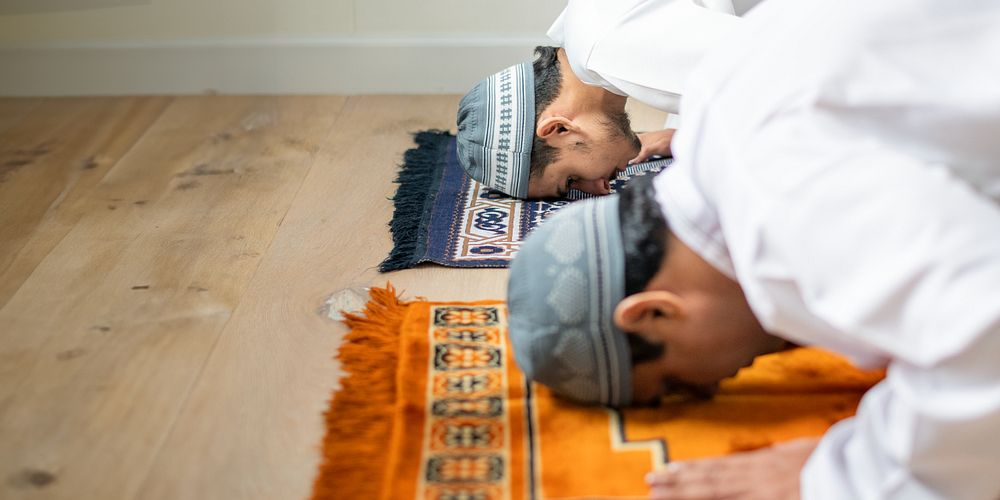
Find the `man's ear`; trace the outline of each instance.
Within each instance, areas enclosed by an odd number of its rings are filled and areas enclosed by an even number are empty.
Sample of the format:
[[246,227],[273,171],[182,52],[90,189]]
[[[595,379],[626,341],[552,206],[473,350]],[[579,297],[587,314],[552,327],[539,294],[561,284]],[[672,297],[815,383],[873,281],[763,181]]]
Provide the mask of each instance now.
[[628,296],[617,305],[614,312],[614,322],[621,330],[638,334],[650,341],[659,342],[666,341],[660,335],[669,324],[683,319],[684,313],[683,302],[680,297],[670,292],[653,290],[641,292]]
[[562,136],[566,136],[573,132],[577,132],[580,128],[573,121],[563,116],[549,116],[545,118],[539,119],[536,125],[536,135],[540,138],[545,140],[556,139]]

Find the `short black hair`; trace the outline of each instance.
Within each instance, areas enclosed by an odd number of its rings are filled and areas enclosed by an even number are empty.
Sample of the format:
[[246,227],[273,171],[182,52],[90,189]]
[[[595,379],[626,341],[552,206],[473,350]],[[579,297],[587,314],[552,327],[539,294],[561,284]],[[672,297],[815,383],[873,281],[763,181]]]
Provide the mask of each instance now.
[[[625,297],[629,296],[644,290],[652,278],[659,270],[666,252],[666,245],[669,227],[656,200],[653,182],[655,175],[645,175],[632,177],[625,188],[620,193],[618,213],[625,261]],[[626,333],[630,348],[632,365],[660,358],[664,354],[665,346],[648,342],[640,336],[632,333]]]
[[[545,109],[560,95],[562,83],[562,75],[558,57],[558,47],[548,46],[536,46],[535,51],[536,58],[533,62],[535,102],[535,118],[534,123],[537,127],[538,116]],[[558,160],[559,151],[534,134],[530,160],[529,177],[539,177],[548,165]]]

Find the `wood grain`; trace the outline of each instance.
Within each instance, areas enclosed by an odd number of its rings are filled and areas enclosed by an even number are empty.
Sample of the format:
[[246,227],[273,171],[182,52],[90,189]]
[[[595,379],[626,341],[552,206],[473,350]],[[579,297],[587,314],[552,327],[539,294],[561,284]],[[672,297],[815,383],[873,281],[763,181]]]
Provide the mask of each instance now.
[[1,308],[38,264],[92,206],[87,200],[94,187],[119,159],[124,156],[171,102],[169,98],[140,97],[136,98],[86,98],[35,100],[26,100],[28,113],[3,131],[0,124],[0,203],[0,301]]
[[2,133],[7,129],[17,123],[33,109],[43,102],[44,98],[0,98],[0,133]]
[[[338,97],[193,97],[175,99],[123,159],[116,163],[78,206],[85,207],[83,216],[30,274],[0,312],[0,442],[4,442],[0,463],[0,497],[47,498],[134,498],[226,323],[232,316],[284,216],[312,166],[320,143],[329,133],[345,101]],[[227,420],[247,410],[237,407],[203,418]],[[200,450],[187,460],[204,463],[206,455]]]

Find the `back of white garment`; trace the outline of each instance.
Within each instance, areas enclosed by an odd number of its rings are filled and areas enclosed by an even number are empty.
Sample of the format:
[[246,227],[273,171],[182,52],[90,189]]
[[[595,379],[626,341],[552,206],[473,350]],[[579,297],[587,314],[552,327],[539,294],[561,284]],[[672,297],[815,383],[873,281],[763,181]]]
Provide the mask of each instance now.
[[838,0],[768,0],[749,13],[733,38],[708,56],[690,78],[681,108],[685,123],[673,139],[674,165],[656,179],[657,197],[674,234],[720,270],[739,281],[756,316],[769,331],[801,344],[828,347],[868,366],[888,365],[887,378],[865,395],[856,417],[837,424],[824,437],[801,475],[803,499],[1000,499],[1000,2],[989,0]]
[[[811,120],[820,120],[846,137],[877,139],[922,161],[942,163],[994,200],[1000,200],[1000,74],[1000,3],[989,0],[961,0],[945,2],[900,0],[870,3],[854,8],[852,2],[782,1],[766,3],[748,14],[753,26],[737,26],[738,36],[707,59],[701,75],[715,74],[708,84],[703,76],[690,81],[691,92],[717,99],[727,96],[733,101],[714,106],[740,112],[740,119],[728,125],[730,134],[758,131],[780,110],[798,108],[809,111]],[[693,102],[681,109],[700,105]]]

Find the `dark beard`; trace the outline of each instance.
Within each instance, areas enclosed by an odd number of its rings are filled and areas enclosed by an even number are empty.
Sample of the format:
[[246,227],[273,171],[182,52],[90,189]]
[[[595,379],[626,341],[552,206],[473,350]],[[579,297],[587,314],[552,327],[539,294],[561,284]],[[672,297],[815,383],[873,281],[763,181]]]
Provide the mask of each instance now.
[[623,138],[631,143],[635,152],[638,153],[641,147],[641,143],[639,139],[632,129],[629,116],[625,110],[621,110],[607,115],[603,121],[603,124],[610,138],[614,139],[619,137]]

